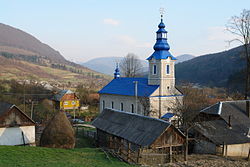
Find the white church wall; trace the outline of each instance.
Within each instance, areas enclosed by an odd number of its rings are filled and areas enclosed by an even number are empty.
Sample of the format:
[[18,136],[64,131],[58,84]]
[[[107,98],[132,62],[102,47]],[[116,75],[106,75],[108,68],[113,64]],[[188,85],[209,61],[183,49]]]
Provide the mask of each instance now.
[[123,111],[128,112],[132,112],[132,103],[134,107],[134,112],[134,113],[143,114],[142,112],[142,108],[143,108],[139,101],[139,99],[137,100],[138,108],[138,112],[135,111],[136,110],[135,103],[136,105],[136,101],[135,96],[131,96],[115,95],[101,94],[100,97],[100,104],[99,108],[101,113],[103,109],[103,100],[105,103],[105,108],[112,108],[112,101],[114,105],[113,108],[117,110],[121,110],[121,103],[123,103]]
[[0,145],[22,145],[24,144],[23,140],[22,131],[24,135],[24,138],[25,144],[30,144],[35,145],[35,126],[23,126],[19,127],[12,127],[4,128],[6,127],[0,128]]
[[151,109],[149,109],[156,112],[152,112],[152,116],[151,114],[150,116],[158,118],[159,114],[159,106],[161,103],[161,116],[162,116],[167,113],[174,113],[174,109],[180,104],[183,104],[183,96],[169,96],[171,97],[165,96],[167,97],[160,97],[162,98],[156,97],[150,97],[150,103]]

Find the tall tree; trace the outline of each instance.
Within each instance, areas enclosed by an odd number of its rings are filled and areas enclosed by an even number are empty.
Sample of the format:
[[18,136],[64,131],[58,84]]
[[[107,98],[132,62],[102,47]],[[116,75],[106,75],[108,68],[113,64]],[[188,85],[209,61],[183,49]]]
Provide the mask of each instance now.
[[[237,37],[229,42],[237,41],[243,44],[244,47],[244,51],[246,59],[246,74],[245,87],[245,91],[244,98],[247,99],[249,95],[250,81],[250,55],[249,51],[250,37],[250,10],[247,10],[245,8],[239,16],[234,16],[231,18],[226,26],[227,30],[236,36]],[[249,105],[248,108],[249,110]]]
[[122,59],[120,63],[121,72],[124,77],[135,77],[139,75],[142,71],[142,65],[139,59],[136,55],[132,53],[128,53],[127,56]]

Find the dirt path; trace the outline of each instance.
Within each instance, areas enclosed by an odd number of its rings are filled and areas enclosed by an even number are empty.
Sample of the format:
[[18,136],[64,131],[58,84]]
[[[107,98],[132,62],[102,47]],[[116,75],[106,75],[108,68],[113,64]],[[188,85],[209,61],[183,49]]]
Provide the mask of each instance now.
[[184,162],[180,162],[166,165],[164,166],[173,167],[250,167],[250,161],[244,160],[245,159],[233,158],[228,158],[212,155],[190,155],[189,157],[189,161],[185,164]]

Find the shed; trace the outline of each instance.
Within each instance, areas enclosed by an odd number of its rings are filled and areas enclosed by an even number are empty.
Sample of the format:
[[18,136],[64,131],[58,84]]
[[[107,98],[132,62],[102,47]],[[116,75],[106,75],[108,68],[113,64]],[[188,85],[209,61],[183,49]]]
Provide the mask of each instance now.
[[144,164],[151,165],[169,163],[167,162],[182,160],[183,158],[184,147],[183,144],[185,140],[185,137],[182,132],[177,129],[168,122],[163,120],[137,114],[133,113],[125,112],[106,108],[92,123],[97,129],[97,143],[100,147],[104,147],[109,149],[118,155],[123,159],[128,162],[139,164]]
[[200,122],[198,122],[194,128],[195,132],[196,143],[194,149],[195,153],[204,153],[219,154],[227,156],[234,156],[247,157],[249,153],[250,147],[250,120],[247,116],[246,108],[246,104],[250,100],[242,100],[238,101],[223,101],[215,104],[200,111],[199,118]]
[[3,102],[0,102],[0,145],[35,145],[35,122],[23,112],[16,106],[15,105]]

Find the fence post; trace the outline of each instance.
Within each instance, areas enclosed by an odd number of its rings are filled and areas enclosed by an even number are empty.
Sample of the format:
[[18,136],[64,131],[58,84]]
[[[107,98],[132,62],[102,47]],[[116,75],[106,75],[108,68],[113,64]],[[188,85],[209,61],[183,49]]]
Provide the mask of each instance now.
[[170,145],[170,150],[169,155],[170,163],[172,163],[172,145]]
[[130,155],[130,151],[131,153],[130,147],[131,149],[131,144],[128,140],[128,149],[127,160],[129,163]]

